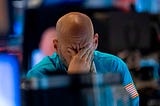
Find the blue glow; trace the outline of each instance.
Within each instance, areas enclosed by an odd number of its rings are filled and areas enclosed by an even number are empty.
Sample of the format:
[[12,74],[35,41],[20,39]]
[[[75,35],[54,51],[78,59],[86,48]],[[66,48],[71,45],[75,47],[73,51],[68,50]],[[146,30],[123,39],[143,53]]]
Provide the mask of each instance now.
[[45,56],[42,52],[41,50],[37,49],[35,49],[32,53],[31,63],[31,67],[32,67],[41,61]]
[[141,4],[142,0],[136,0],[135,3],[135,7],[137,12],[142,12],[142,2]]
[[102,8],[111,7],[112,5],[112,0],[86,0],[84,3],[84,7],[89,8],[96,8],[94,9],[98,8]]
[[84,1],[85,0],[44,0],[44,5],[52,5],[57,4],[70,3],[80,3]]
[[0,106],[20,106],[20,90],[19,73],[19,66],[18,59],[15,57],[17,56],[5,54],[4,53],[2,54],[1,52],[0,57]]
[[135,0],[135,7],[137,12],[147,12],[155,14],[156,12],[156,14],[159,13],[160,13],[160,8],[159,3],[160,5],[160,0]]
[[17,21],[17,22],[14,23],[14,32],[15,34],[13,35],[18,36],[22,35],[23,29],[23,27],[22,22]]

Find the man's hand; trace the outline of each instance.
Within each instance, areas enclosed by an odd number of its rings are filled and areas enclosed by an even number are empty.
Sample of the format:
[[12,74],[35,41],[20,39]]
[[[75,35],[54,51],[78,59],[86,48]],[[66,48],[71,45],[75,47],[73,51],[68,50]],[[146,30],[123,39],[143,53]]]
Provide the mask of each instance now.
[[74,50],[69,49],[70,54],[71,52],[72,58],[69,65],[68,70],[68,74],[73,74],[88,73],[90,71],[91,61],[91,60],[93,53],[93,48],[90,46],[89,46],[85,48],[80,50],[77,54],[76,54]]

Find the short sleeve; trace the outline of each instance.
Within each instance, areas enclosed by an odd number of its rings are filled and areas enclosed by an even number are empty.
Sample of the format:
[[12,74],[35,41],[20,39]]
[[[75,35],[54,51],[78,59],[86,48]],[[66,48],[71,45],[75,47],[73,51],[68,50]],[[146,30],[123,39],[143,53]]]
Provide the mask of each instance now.
[[123,82],[123,85],[126,90],[129,94],[131,98],[132,102],[132,105],[135,106],[139,106],[139,95],[137,91],[133,81],[131,75],[127,66],[121,59],[117,59],[116,62],[117,63],[118,63],[117,67],[117,71],[121,73]]

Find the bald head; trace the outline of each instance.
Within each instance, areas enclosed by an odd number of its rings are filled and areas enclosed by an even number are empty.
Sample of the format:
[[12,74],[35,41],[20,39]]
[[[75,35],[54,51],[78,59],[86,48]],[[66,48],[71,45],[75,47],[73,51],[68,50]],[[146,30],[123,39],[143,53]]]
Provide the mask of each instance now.
[[77,12],[71,12],[61,17],[58,21],[56,25],[56,29],[58,38],[61,37],[59,38],[64,37],[74,37],[72,38],[79,37],[89,37],[94,35],[93,25],[92,24],[91,20],[87,15]]
[[[68,67],[73,56],[78,53],[85,52],[87,52],[82,50],[86,50],[89,47],[91,47],[90,50],[93,51],[97,48],[98,42],[98,33],[94,34],[93,26],[90,18],[86,15],[82,13],[76,12],[71,12],[61,17],[58,21],[56,25],[56,29],[57,39],[53,41],[54,47],[56,50],[56,51],[60,57],[61,61],[63,62],[66,67]],[[91,56],[94,54],[90,55]]]

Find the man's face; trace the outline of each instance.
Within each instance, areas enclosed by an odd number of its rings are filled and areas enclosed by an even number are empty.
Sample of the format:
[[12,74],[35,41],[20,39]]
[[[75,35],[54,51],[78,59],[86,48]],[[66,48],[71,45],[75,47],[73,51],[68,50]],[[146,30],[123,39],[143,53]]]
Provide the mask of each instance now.
[[94,51],[94,42],[93,37],[88,38],[84,36],[83,37],[81,36],[77,37],[73,37],[61,39],[62,40],[58,41],[58,48],[57,52],[60,57],[61,60],[66,67],[68,67],[72,58],[72,56],[70,52],[67,50],[70,49],[75,52],[76,55],[80,50],[88,47],[89,45],[93,47],[92,51]]

